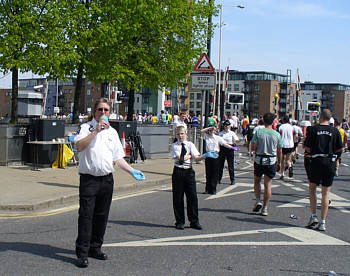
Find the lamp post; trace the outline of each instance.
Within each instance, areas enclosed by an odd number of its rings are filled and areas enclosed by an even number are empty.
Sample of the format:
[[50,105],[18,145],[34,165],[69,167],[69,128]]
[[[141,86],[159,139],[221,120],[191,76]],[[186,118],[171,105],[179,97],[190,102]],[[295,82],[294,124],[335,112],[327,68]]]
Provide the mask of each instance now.
[[[222,38],[222,27],[223,23],[222,20],[223,4],[221,4],[220,7],[220,11],[219,16],[220,14],[219,23],[219,61],[218,68],[219,72],[218,85],[218,90],[217,97],[218,107],[217,109],[218,119],[219,117],[222,122],[224,117],[224,113],[225,99],[223,94],[222,96],[221,87],[221,58]],[[239,9],[244,9],[245,7],[241,5],[236,5],[238,6],[230,6],[232,7],[241,8]]]

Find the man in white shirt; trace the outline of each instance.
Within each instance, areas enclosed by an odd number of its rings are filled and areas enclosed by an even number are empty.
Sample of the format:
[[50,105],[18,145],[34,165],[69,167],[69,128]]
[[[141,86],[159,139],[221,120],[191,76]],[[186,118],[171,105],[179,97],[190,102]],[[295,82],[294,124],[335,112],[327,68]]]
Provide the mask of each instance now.
[[232,130],[235,132],[237,131],[238,127],[239,118],[234,114],[233,116],[229,116],[232,118],[229,119],[231,126]]
[[[225,161],[226,160],[227,160],[230,179],[230,184],[233,185],[235,184],[234,165],[234,151],[223,146],[220,146],[218,170],[218,183],[221,183]],[[219,132],[219,136],[223,138],[226,143],[232,146],[235,146],[236,142],[240,140],[239,139],[235,133],[233,131],[229,130],[230,126],[231,125],[229,120],[225,120],[223,124],[223,130]]]
[[174,120],[173,127],[173,134],[175,138],[174,137],[174,142],[178,141],[177,140],[177,138],[175,136],[175,130],[178,126],[182,126],[184,127],[186,132],[187,132],[187,125],[185,121],[188,115],[188,114],[187,110],[182,110],[180,113],[179,118],[178,120]]
[[115,165],[128,172],[137,180],[144,180],[145,178],[142,172],[134,169],[124,160],[124,151],[119,138],[117,131],[109,125],[108,119],[110,112],[110,104],[107,99],[103,98],[97,100],[94,106],[93,114],[94,118],[90,121],[81,125],[81,129],[75,139],[76,148],[79,152],[79,166],[78,170],[80,175],[79,200],[78,236],[76,242],[77,267],[88,267],[88,257],[104,260],[108,258],[106,254],[101,251],[111,203],[114,183],[113,174]]
[[293,177],[293,164],[291,159],[294,149],[294,143],[295,135],[294,130],[292,126],[289,122],[289,117],[290,116],[286,115],[282,118],[282,124],[279,128],[279,130],[282,140],[282,150],[281,171],[281,175],[280,179],[284,179],[284,174],[285,170],[289,170],[289,177]]

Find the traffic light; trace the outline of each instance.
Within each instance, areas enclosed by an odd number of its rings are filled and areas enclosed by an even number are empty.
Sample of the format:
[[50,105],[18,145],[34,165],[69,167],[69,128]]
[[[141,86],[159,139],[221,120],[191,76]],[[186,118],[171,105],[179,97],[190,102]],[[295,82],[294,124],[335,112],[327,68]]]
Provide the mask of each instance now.
[[244,104],[244,94],[242,93],[229,93],[228,96],[228,103],[233,104]]
[[307,105],[307,110],[310,111],[318,111],[319,109],[320,104],[317,102],[308,102]]

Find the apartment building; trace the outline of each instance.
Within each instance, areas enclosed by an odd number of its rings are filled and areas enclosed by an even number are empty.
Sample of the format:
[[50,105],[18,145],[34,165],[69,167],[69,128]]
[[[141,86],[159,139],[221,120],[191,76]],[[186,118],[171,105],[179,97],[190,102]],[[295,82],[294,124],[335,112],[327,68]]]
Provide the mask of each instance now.
[[[225,94],[225,103],[224,110],[225,114],[237,112],[241,115],[247,115],[251,118],[256,118],[260,115],[270,112],[278,114],[280,117],[286,114],[291,114],[294,118],[295,114],[296,102],[296,84],[292,83],[290,74],[281,74],[262,71],[253,71],[245,72],[233,70],[228,71],[228,76],[225,80],[225,73],[222,71],[221,87]],[[189,110],[196,114],[201,111],[204,100],[201,91],[189,91]],[[227,99],[229,93],[244,93],[244,104],[242,105],[228,103]],[[211,100],[212,106],[211,111],[213,111],[214,102],[213,98],[217,98],[217,92],[211,91],[212,96]],[[215,100],[215,104],[217,107],[217,100]],[[275,99],[275,95],[277,95],[278,99]]]
[[320,83],[307,82],[300,84],[304,95],[306,94],[305,101],[303,97],[303,107],[302,111],[304,115],[305,120],[310,120],[310,112],[307,111],[307,106],[305,103],[309,100],[320,103],[320,108],[324,109],[325,108],[330,109],[334,117],[340,120],[345,119],[350,120],[350,85],[343,84],[337,83]]

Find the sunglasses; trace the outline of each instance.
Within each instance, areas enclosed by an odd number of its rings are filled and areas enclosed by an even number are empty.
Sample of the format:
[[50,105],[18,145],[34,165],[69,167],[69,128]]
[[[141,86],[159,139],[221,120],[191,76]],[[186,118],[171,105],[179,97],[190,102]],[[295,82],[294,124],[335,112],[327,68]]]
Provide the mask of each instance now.
[[110,110],[106,108],[98,108],[97,110],[101,112],[103,111],[107,112]]

